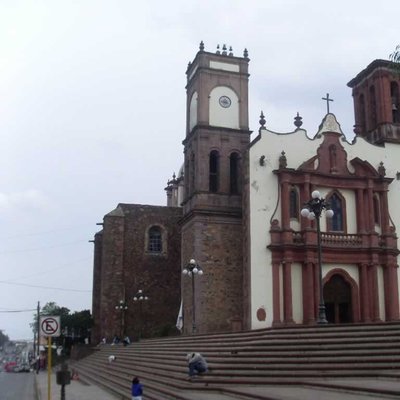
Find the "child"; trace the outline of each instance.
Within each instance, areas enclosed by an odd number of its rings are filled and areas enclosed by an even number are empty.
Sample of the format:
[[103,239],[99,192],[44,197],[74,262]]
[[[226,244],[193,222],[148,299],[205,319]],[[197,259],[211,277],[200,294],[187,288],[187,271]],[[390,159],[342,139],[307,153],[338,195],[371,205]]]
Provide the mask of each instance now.
[[132,400],[142,400],[143,389],[143,385],[140,382],[138,377],[134,377],[132,381],[132,386],[131,390],[132,396]]

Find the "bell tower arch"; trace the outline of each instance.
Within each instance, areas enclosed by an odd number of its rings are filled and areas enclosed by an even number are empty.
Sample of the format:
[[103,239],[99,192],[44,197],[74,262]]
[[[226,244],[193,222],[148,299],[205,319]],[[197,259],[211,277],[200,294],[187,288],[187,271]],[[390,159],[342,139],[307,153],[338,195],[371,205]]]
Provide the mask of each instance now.
[[[199,50],[193,61],[189,63],[186,73],[187,77],[186,136],[183,141],[185,164],[185,193],[183,202],[182,237],[182,265],[194,258],[202,267],[204,274],[195,281],[196,324],[198,332],[214,332],[230,330],[233,326],[238,327],[243,313],[242,277],[243,264],[242,241],[242,208],[243,162],[250,140],[250,133],[248,123],[248,69],[249,59],[246,49],[242,57],[234,56],[232,50],[227,50],[226,46],[214,53],[205,51],[201,42]],[[181,279],[185,320],[189,322],[192,314],[192,289],[188,279]],[[190,329],[190,324],[186,323],[185,329]]]
[[386,142],[400,143],[400,76],[395,70],[392,62],[378,59],[374,61],[369,65],[347,84],[351,88],[354,102],[355,121],[354,132],[371,143],[381,145]]

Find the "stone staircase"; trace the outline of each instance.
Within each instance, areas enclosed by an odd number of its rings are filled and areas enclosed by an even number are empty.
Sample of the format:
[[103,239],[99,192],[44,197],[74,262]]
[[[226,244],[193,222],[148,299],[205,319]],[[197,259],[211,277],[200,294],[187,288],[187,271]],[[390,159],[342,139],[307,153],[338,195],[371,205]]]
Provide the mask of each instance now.
[[[307,387],[311,390],[327,390],[340,392],[342,398],[359,395],[368,395],[372,398],[400,398],[400,385],[394,384],[400,379],[400,322],[364,325],[334,325],[267,329],[233,333],[188,336],[143,340],[127,346],[100,345],[96,352],[75,364],[73,368],[78,371],[80,378],[97,384],[113,392],[121,399],[130,399],[130,382],[133,376],[138,375],[145,387],[146,400],[162,400],[257,399],[261,400],[284,399],[282,389],[273,395],[273,387],[292,389]],[[210,367],[208,374],[191,382],[187,380],[186,354],[193,351],[200,352],[206,357]],[[113,353],[117,359],[109,365],[107,357]],[[343,390],[349,395],[343,397]]]

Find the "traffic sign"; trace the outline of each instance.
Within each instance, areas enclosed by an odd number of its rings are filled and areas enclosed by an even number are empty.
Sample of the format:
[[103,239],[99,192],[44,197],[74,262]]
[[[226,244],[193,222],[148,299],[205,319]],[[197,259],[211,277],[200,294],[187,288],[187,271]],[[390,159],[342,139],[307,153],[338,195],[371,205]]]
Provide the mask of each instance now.
[[40,332],[42,336],[52,337],[56,337],[60,336],[60,316],[41,316],[40,319]]

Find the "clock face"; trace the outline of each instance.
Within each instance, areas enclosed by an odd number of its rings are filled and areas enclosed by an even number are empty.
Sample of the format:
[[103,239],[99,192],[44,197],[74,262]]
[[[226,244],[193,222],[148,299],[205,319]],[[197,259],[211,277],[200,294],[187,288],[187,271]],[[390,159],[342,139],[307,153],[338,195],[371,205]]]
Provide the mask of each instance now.
[[219,103],[221,107],[225,108],[229,108],[231,104],[231,99],[227,96],[221,96],[219,99]]

